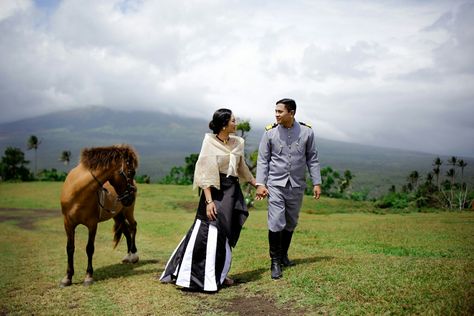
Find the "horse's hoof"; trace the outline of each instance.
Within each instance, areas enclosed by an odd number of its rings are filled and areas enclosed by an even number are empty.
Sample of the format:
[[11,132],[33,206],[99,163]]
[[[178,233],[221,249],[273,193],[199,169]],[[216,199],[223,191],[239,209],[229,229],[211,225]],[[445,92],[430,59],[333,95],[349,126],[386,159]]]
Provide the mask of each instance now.
[[62,279],[59,286],[61,287],[59,288],[64,288],[70,286],[72,284],[72,280],[66,277]]
[[137,263],[139,261],[139,257],[137,253],[132,253],[131,256],[131,263]]
[[139,257],[137,253],[129,253],[122,259],[122,263],[137,263],[139,261]]
[[83,284],[85,285],[83,286],[88,286],[93,284],[94,282],[93,278],[91,277],[86,277]]

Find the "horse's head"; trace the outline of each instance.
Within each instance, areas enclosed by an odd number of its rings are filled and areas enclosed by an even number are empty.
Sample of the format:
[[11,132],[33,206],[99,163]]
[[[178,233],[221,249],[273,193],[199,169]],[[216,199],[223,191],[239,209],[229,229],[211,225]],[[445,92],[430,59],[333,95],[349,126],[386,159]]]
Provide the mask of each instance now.
[[120,169],[108,180],[115,189],[118,195],[117,199],[125,206],[131,206],[135,200],[137,188],[136,188],[134,179],[138,162],[136,153],[128,147],[124,147],[127,149],[122,154],[122,161]]
[[[135,185],[134,178],[138,164],[138,156],[134,150],[128,145],[114,145],[116,146],[105,147],[87,148],[82,151],[81,156],[81,162],[85,167],[89,169],[101,186],[103,185],[103,181],[108,181],[114,188],[118,195],[118,200],[125,206],[131,206],[135,200],[137,190]],[[99,177],[100,181],[96,178]]]

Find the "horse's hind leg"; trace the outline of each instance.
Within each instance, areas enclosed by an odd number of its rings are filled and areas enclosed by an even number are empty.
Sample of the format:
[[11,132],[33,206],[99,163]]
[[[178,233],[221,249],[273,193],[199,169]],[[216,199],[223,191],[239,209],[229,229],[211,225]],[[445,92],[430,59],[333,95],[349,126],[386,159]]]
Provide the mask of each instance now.
[[64,223],[65,229],[67,236],[67,244],[66,249],[68,258],[68,262],[66,276],[62,279],[60,283],[60,287],[64,287],[72,285],[72,278],[74,274],[74,262],[75,240],[75,231],[76,225],[70,224],[65,218]]
[[93,270],[92,261],[95,248],[94,243],[97,230],[97,223],[96,223],[87,228],[89,228],[88,242],[86,247],[86,251],[88,259],[88,264],[86,272],[86,276],[84,281],[84,285],[91,285],[93,282]]

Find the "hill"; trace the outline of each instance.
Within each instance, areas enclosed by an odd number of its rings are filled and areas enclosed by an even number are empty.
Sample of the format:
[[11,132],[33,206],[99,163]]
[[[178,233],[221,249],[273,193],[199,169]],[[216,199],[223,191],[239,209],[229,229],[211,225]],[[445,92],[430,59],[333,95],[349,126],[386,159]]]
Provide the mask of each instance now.
[[[0,149],[2,156],[6,147],[11,146],[17,147],[24,151],[33,170],[34,152],[26,150],[27,139],[32,135],[36,135],[41,141],[38,151],[38,169],[51,168],[67,171],[77,163],[81,148],[108,145],[119,143],[128,143],[134,146],[140,155],[140,166],[137,174],[147,174],[155,182],[168,173],[171,167],[184,164],[184,158],[190,154],[199,152],[204,132],[208,132],[206,120],[174,116],[158,112],[129,111],[131,112],[117,111],[100,107],[89,107],[89,108],[65,111],[13,122],[0,124]],[[322,166],[330,166],[337,170],[343,171],[349,168],[355,175],[354,190],[369,189],[372,196],[385,191],[391,185],[405,183],[407,176],[412,170],[418,170],[422,176],[431,169],[431,163],[437,155],[394,149],[384,148],[317,138],[317,142]],[[256,149],[264,129],[254,125],[247,138],[247,150],[251,151]],[[468,166],[465,171],[465,176],[470,183],[474,183],[474,158],[466,159]],[[63,150],[70,150],[72,154],[71,166],[66,166],[58,160]],[[445,162],[448,157],[441,157]]]

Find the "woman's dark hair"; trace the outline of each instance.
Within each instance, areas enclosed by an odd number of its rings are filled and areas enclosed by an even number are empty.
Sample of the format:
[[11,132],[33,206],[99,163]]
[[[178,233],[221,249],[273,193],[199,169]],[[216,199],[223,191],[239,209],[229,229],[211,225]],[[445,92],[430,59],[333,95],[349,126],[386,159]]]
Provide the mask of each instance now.
[[276,104],[284,104],[288,112],[294,111],[295,114],[296,112],[296,103],[293,99],[285,98],[276,102]]
[[232,111],[228,109],[222,108],[215,111],[215,112],[212,119],[209,124],[209,128],[213,131],[214,134],[218,134],[221,131],[223,127],[227,126],[230,120],[232,115]]

